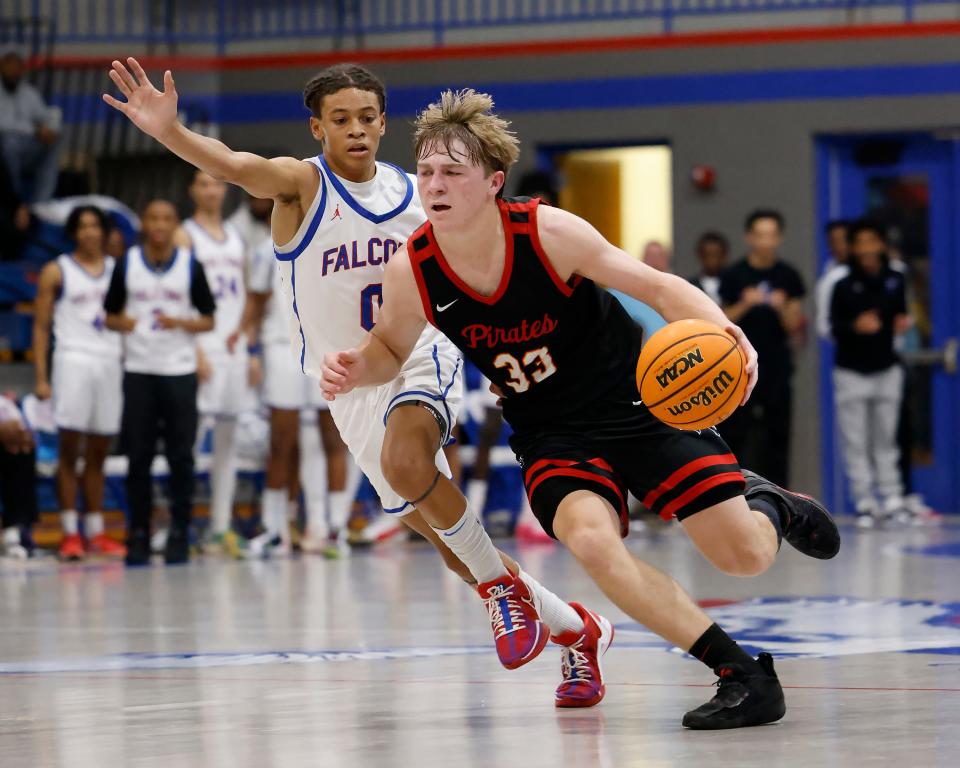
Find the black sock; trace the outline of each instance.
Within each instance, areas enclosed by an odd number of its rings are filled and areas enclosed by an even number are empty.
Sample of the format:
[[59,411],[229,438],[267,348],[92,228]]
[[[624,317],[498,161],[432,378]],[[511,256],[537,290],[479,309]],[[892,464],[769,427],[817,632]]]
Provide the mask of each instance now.
[[715,669],[723,663],[735,663],[750,667],[758,662],[747,653],[714,622],[693,645],[689,650],[690,654],[702,662],[711,669]]
[[779,551],[783,536],[783,528],[785,522],[777,504],[773,502],[767,494],[760,493],[748,500],[748,505],[750,509],[760,512],[770,520],[777,534],[778,546]]

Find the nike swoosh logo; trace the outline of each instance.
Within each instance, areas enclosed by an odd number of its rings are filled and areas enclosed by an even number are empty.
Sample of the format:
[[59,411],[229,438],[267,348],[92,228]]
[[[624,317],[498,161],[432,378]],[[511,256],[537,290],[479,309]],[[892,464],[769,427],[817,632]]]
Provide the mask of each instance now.
[[455,299],[444,306],[436,305],[436,309],[438,312],[442,312],[449,308],[460,299]]
[[632,403],[634,406],[638,406],[643,404],[642,400],[637,400],[639,401],[633,401]]

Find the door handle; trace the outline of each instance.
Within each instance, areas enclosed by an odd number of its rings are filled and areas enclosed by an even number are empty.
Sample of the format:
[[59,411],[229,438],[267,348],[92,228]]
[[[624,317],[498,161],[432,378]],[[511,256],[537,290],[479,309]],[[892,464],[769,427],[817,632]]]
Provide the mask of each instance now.
[[908,365],[921,366],[931,366],[942,365],[946,373],[950,375],[956,375],[958,368],[958,353],[960,353],[960,341],[955,338],[948,338],[942,349],[928,348],[914,350],[902,353],[902,357]]

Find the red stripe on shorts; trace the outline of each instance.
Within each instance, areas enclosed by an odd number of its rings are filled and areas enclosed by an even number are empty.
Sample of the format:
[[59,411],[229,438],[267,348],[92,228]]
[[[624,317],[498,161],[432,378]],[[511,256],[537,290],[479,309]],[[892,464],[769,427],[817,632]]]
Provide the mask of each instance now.
[[628,510],[625,497],[621,488],[610,478],[583,470],[567,467],[548,470],[539,475],[528,489],[528,500],[533,507],[533,494],[536,489],[544,480],[557,476],[564,476],[592,480],[614,490],[620,503],[619,515],[621,524],[621,534],[624,538],[628,532],[629,521]]
[[664,506],[660,513],[661,518],[668,521],[672,518],[675,512],[683,507],[697,497],[717,486],[729,483],[737,483],[743,486],[744,480],[742,473],[738,471],[732,471],[719,474],[706,478],[695,485]]
[[722,455],[705,456],[690,462],[674,472],[656,488],[652,490],[645,496],[642,504],[651,511],[662,495],[675,488],[678,484],[698,471],[707,467],[725,464],[737,464],[737,458],[731,453]]

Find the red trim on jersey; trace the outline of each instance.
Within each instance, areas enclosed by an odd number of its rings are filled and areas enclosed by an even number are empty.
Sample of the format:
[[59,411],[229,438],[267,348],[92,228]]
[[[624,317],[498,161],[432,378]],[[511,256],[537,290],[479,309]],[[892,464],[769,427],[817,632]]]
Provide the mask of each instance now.
[[537,487],[545,480],[557,476],[564,476],[595,481],[613,490],[616,494],[620,503],[619,515],[621,524],[621,536],[625,537],[629,531],[629,520],[626,500],[622,489],[610,478],[583,470],[571,468],[556,468],[545,471],[533,482],[528,491],[528,500],[533,506],[533,495]]
[[731,453],[726,454],[707,456],[691,461],[674,472],[655,489],[651,490],[646,496],[643,501],[644,506],[651,510],[662,495],[672,489],[678,484],[698,471],[707,467],[725,464],[737,464],[737,458]]
[[664,506],[659,514],[662,519],[669,521],[677,510],[685,506],[694,499],[716,486],[731,483],[736,483],[742,486],[745,482],[742,473],[738,471],[732,471],[711,476],[701,481]]
[[530,221],[529,234],[533,248],[551,279],[564,296],[568,297],[572,295],[574,287],[579,280],[575,281],[574,286],[569,285],[561,279],[543,248],[539,237],[537,212],[540,202],[540,198],[534,198],[526,205],[529,212]]
[[420,267],[422,261],[430,257],[429,249],[421,253],[416,252],[413,245],[415,239],[421,236],[428,225],[424,224],[409,237],[406,245],[409,259],[427,321],[436,328],[436,324],[428,291]]
[[505,247],[505,256],[503,272],[496,290],[491,296],[484,296],[476,291],[460,278],[447,261],[435,237],[432,225],[426,230],[433,246],[437,262],[446,276],[456,287],[473,300],[488,305],[494,305],[500,300],[508,288],[512,272],[514,256],[514,243],[507,208],[499,199],[497,202],[503,223]]

